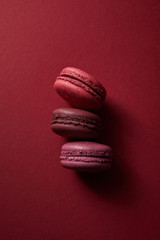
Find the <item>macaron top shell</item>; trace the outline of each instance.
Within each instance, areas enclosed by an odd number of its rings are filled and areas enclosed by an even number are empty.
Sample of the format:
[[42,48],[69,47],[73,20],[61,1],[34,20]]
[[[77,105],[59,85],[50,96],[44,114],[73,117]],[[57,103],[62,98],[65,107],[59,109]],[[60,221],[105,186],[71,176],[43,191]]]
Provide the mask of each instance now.
[[73,67],[67,67],[65,68],[61,71],[60,76],[64,76],[69,77],[76,79],[89,86],[90,87],[92,87],[95,92],[99,95],[102,100],[104,100],[106,95],[106,91],[102,84],[98,81],[92,76],[84,71],[81,70]]
[[80,109],[74,108],[60,108],[53,111],[53,118],[52,123],[57,122],[61,119],[62,121],[62,119],[74,121],[74,120],[80,122],[85,123],[85,122],[91,125],[95,125],[95,123],[97,127],[101,125],[101,121],[100,117],[96,114],[91,112]]
[[94,111],[99,110],[102,106],[106,93],[105,89],[104,88],[101,83],[100,83],[96,80],[90,75],[82,70],[71,67],[67,67],[62,70],[59,77],[57,77],[55,83],[54,82],[54,87],[59,95],[69,103],[73,106],[83,109]]
[[71,142],[65,143],[62,147],[62,154],[68,154],[76,156],[88,156],[105,157],[112,157],[112,148],[106,145],[99,143],[95,142],[83,141],[78,141],[76,142]]

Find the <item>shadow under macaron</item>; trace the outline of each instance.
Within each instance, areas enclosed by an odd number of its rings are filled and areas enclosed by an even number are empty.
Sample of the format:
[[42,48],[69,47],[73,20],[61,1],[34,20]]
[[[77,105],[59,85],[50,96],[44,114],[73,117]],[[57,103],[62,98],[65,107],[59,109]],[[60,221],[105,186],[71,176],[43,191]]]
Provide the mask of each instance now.
[[128,114],[122,109],[118,106],[112,102],[107,100],[99,114],[102,119],[103,125],[103,129],[101,138],[100,142],[109,146],[113,149],[113,159],[111,168],[105,172],[99,173],[89,173],[77,172],[77,175],[82,181],[86,186],[96,193],[104,197],[112,199],[112,201],[118,201],[122,200],[131,201],[134,199],[133,194],[133,189],[135,188],[134,183],[133,175],[131,170],[127,163],[128,161],[127,157],[125,153],[125,141],[123,132],[127,132],[127,134],[131,134],[131,128],[130,124],[132,120]]

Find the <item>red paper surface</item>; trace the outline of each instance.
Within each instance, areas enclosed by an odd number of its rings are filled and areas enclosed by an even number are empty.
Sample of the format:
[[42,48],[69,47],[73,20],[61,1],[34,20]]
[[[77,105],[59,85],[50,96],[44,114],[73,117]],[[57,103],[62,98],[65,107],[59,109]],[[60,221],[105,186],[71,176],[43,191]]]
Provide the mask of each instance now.
[[[80,1],[68,0],[36,0],[32,1],[8,0],[0,0],[0,94],[1,98],[0,109],[1,144],[0,157],[0,240],[58,240],[69,239],[84,240],[88,239],[97,240],[142,240],[159,239],[160,235],[159,217],[160,213],[160,179],[159,138],[160,132],[159,121],[159,85],[160,74],[159,67],[160,5],[158,0],[107,0]],[[113,147],[114,155],[114,163],[111,171],[101,175],[89,175],[77,174],[73,171],[61,168],[59,158],[60,152],[64,139],[54,134],[49,127],[54,108],[69,106],[54,91],[52,85],[59,72],[66,66],[73,66],[88,72],[100,80],[107,90],[108,94],[102,114],[104,118],[104,133],[103,142]]]

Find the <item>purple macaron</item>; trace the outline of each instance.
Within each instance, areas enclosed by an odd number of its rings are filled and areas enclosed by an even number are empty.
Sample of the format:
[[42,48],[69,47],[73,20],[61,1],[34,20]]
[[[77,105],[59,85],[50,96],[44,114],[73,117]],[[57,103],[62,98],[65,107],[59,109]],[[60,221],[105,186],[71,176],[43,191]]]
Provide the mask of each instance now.
[[101,108],[106,95],[106,91],[102,84],[90,75],[87,73],[79,69],[71,67],[66,67],[61,71],[60,76],[57,77],[54,86],[55,89],[60,96],[73,106],[82,109],[93,111],[99,110]]
[[101,127],[102,127],[100,118],[97,114],[89,112],[84,110],[73,108],[61,108],[53,111],[53,116],[52,120],[51,125],[52,130],[57,134],[67,138],[70,139],[98,139],[101,133]]
[[60,159],[61,161],[61,165],[66,168],[73,169],[78,171],[87,172],[102,172],[107,170],[111,167],[112,159],[112,150],[109,146],[95,142],[83,141],[78,141],[76,142],[71,142],[65,143],[62,147]]

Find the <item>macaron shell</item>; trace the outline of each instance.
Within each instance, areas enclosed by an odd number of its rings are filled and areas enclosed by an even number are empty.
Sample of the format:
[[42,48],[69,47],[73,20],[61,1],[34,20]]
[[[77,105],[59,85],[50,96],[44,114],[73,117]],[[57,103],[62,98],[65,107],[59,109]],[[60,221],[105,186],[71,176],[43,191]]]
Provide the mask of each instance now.
[[53,114],[59,114],[64,116],[68,116],[73,117],[71,116],[75,117],[74,116],[76,117],[87,118],[94,120],[98,122],[102,122],[101,121],[100,117],[96,114],[82,109],[72,108],[57,108],[59,109],[55,109],[53,112]]
[[66,161],[61,160],[61,165],[65,168],[78,171],[83,172],[94,172],[92,173],[103,172],[109,170],[111,167],[111,163],[102,163],[104,164],[98,163],[87,163],[83,162],[69,161],[66,160]]
[[86,127],[70,125],[60,124],[53,124],[55,125],[51,125],[52,130],[57,134],[66,138],[71,139],[78,139],[76,140],[85,139],[98,139],[100,135],[100,133],[93,129],[86,128]]
[[80,150],[80,154],[84,153],[84,152],[89,154],[98,155],[96,154],[103,156],[108,155],[108,153],[112,153],[112,148],[104,144],[99,143],[95,142],[85,141],[77,141],[75,142],[71,142],[65,143],[62,147],[62,151],[66,151],[79,152]]
[[73,106],[76,107],[83,109],[94,111],[99,110],[102,106],[102,101],[95,95],[90,94],[89,91],[93,93],[94,94],[94,92],[88,87],[86,85],[84,89],[83,86],[84,88],[83,84],[79,83],[81,84],[81,87],[77,86],[71,82],[58,79],[57,79],[55,83],[54,82],[54,87],[58,94],[65,100]]

